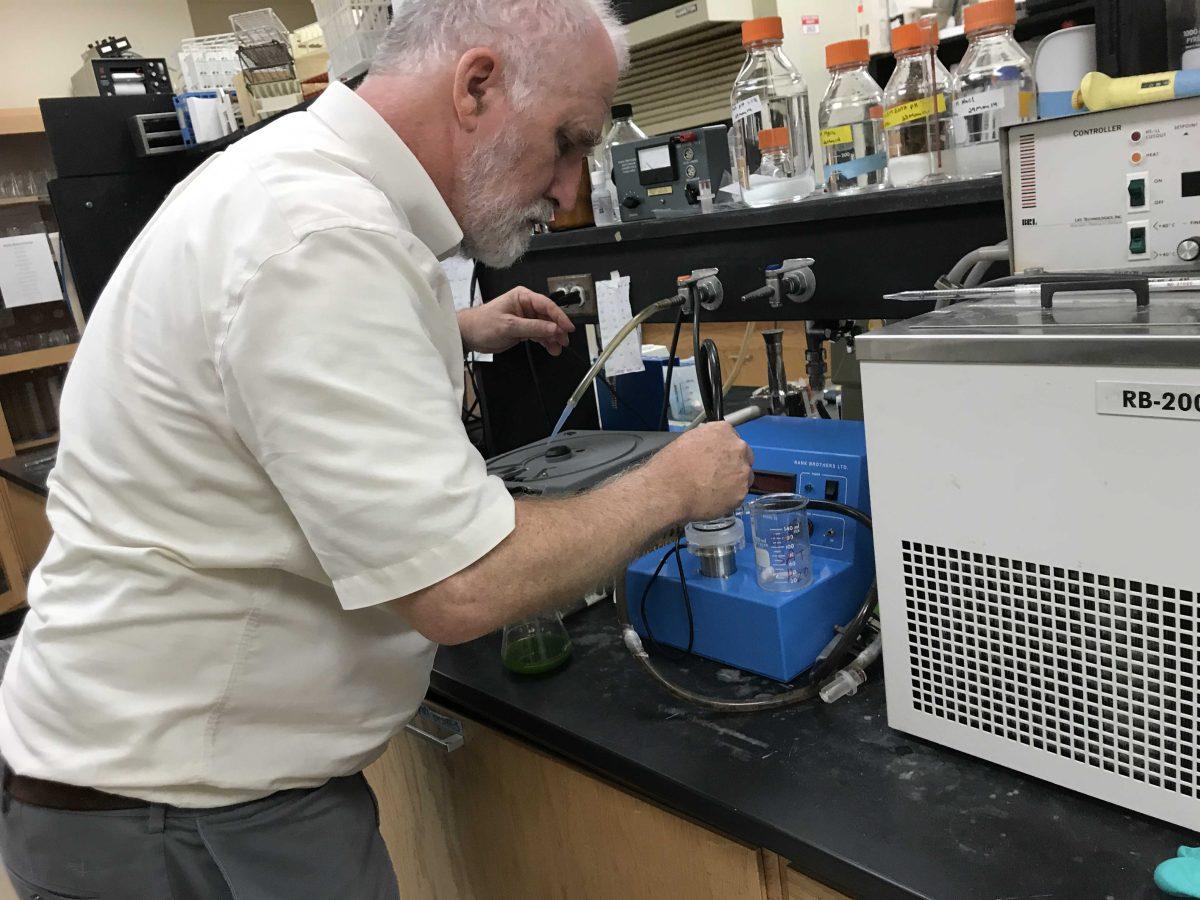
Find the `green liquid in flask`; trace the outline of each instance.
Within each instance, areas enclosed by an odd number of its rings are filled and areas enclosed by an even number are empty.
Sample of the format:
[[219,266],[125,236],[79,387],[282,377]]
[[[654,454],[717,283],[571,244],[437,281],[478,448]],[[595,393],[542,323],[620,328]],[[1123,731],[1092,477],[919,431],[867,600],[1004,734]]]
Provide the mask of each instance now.
[[570,638],[565,634],[536,634],[518,638],[506,643],[502,656],[503,666],[514,672],[527,675],[540,675],[553,671],[565,663],[571,655],[572,648]]

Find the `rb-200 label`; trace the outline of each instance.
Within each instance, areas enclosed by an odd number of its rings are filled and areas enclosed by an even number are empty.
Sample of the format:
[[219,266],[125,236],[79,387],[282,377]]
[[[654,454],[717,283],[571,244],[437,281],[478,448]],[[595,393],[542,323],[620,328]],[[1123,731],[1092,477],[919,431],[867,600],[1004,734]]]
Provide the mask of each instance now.
[[1200,422],[1200,384],[1185,385],[1154,383],[1138,383],[1099,381],[1096,385],[1096,396],[1097,412],[1101,414],[1196,420]]

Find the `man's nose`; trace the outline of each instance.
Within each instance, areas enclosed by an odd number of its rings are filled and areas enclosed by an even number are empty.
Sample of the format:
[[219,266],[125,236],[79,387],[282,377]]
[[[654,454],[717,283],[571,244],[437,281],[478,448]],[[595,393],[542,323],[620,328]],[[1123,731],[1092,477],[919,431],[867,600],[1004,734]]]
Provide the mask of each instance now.
[[556,211],[567,213],[571,212],[576,205],[578,199],[583,171],[582,165],[559,165],[554,181],[550,187],[548,198],[556,207]]

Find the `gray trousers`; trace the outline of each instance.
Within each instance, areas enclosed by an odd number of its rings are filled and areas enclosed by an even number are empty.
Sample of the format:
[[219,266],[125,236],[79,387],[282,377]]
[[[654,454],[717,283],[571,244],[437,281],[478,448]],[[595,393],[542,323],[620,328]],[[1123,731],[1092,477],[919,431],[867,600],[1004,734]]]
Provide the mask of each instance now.
[[339,898],[358,900],[393,900],[399,896],[395,875],[378,826],[378,810],[373,794],[361,775],[331,780],[317,789],[284,791],[250,803],[200,810],[156,805],[133,810],[81,812],[46,809],[6,797],[0,809],[0,852],[21,900],[207,900],[287,900]]

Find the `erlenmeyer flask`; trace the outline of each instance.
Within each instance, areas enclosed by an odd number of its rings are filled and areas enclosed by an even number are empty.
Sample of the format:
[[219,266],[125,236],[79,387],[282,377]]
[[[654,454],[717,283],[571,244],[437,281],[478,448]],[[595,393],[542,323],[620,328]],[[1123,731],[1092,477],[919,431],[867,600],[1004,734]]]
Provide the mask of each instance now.
[[559,612],[551,610],[504,627],[501,652],[503,665],[513,672],[526,675],[540,675],[556,670],[570,658],[572,648],[571,641]]

